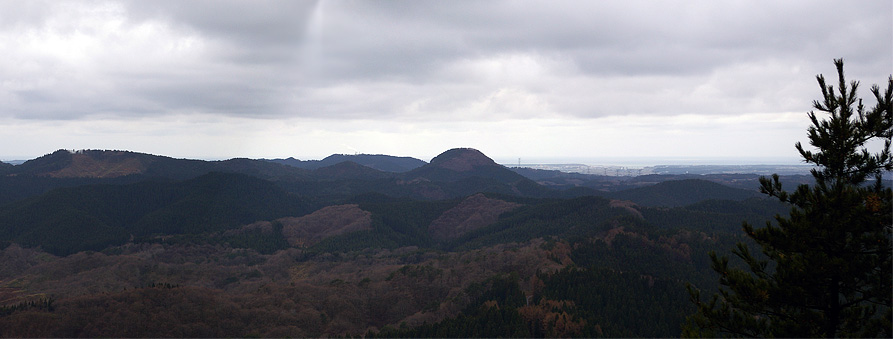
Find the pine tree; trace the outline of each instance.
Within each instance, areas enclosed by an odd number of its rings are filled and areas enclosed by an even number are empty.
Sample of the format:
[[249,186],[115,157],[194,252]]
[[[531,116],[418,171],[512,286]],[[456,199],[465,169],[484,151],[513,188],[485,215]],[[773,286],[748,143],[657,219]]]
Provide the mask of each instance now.
[[[842,59],[836,59],[839,87],[827,86],[823,75],[816,76],[822,92],[822,100],[813,102],[815,110],[808,113],[812,125],[808,129],[809,144],[816,148],[808,151],[798,142],[796,147],[805,162],[817,166],[812,171],[814,185],[801,185],[793,192],[785,192],[777,175],[760,179],[762,192],[792,206],[788,217],[776,216],[776,226],[771,222],[760,228],[744,223],[743,230],[761,249],[762,255],[752,254],[748,246],[741,243],[731,252],[743,261],[743,269],[729,264],[729,259],[711,252],[712,268],[719,274],[720,292],[706,301],[701,300],[698,289],[689,285],[689,291],[698,311],[689,318],[683,335],[786,337],[893,337],[891,305],[893,298],[891,251],[891,235],[893,231],[893,191],[882,184],[882,174],[892,171],[891,138],[893,131],[893,76],[889,78],[886,90],[882,92],[876,84],[871,90],[878,104],[866,109],[856,95],[859,82],[845,82]],[[883,146],[868,144],[876,140],[883,140]],[[827,115],[826,119],[820,120],[819,113]]]

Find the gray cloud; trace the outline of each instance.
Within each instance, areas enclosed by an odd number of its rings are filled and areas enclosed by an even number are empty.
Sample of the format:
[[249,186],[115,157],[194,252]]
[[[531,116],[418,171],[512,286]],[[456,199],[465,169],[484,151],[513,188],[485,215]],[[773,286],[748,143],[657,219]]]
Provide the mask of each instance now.
[[883,0],[852,4],[832,1],[669,1],[483,1],[452,2],[428,1],[348,2],[324,1],[166,1],[0,2],[0,45],[8,47],[0,64],[0,119],[60,120],[121,119],[192,114],[257,119],[391,119],[396,122],[453,121],[494,121],[547,118],[592,119],[614,116],[731,115],[802,111],[815,95],[814,74],[831,72],[831,58],[846,57],[850,76],[867,84],[882,82],[893,67],[893,4]]

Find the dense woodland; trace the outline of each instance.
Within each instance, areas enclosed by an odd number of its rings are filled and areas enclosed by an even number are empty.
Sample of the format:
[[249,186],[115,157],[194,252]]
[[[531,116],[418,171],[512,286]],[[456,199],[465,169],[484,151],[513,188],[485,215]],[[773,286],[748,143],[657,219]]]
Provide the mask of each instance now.
[[[750,243],[741,231],[742,221],[760,225],[789,211],[789,205],[759,195],[755,187],[743,189],[720,184],[719,177],[588,178],[573,185],[556,184],[561,178],[525,176],[497,164],[474,149],[454,149],[414,168],[403,158],[375,167],[350,162],[303,169],[282,162],[240,159],[217,162],[185,160],[118,151],[59,151],[20,165],[0,167],[0,327],[0,337],[278,337],[291,336],[442,337],[679,337],[687,316],[696,310],[686,290],[687,282],[710,292],[717,286],[708,251],[726,253],[738,242]],[[389,161],[388,156],[375,156],[374,161]]]

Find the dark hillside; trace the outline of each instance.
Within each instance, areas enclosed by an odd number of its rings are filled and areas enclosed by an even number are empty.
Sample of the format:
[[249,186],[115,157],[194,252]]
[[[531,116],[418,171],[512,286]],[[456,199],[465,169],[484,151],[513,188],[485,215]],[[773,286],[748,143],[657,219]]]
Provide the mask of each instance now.
[[168,186],[150,182],[145,182],[129,186],[107,185],[92,185],[57,189],[41,195],[8,205],[0,210],[0,228],[3,240],[15,242],[25,246],[39,246],[50,253],[65,255],[84,250],[99,250],[109,245],[121,244],[130,236],[124,225],[135,222],[141,216],[164,205],[160,200],[172,200],[182,194]]
[[212,172],[225,172],[246,174],[269,180],[290,180],[303,179],[309,177],[309,171],[270,162],[240,158],[221,161],[209,161],[180,159],[128,151],[84,150],[77,151],[59,150],[53,153],[27,161],[20,165],[11,167],[2,167],[5,175],[65,178],[112,178],[135,175],[183,180],[192,178]]
[[380,171],[402,173],[423,166],[427,162],[411,157],[400,157],[387,155],[373,154],[358,154],[354,155],[338,154],[333,154],[319,161],[320,167],[330,166],[347,161],[351,161],[364,166],[376,169]]
[[280,189],[270,182],[241,174],[211,173],[182,183],[180,190],[185,193],[182,197],[145,215],[128,228],[136,235],[167,234],[195,234],[219,231],[260,220],[266,220],[289,216],[301,216],[311,212],[314,208],[303,200]]
[[574,188],[578,188],[586,186],[598,187],[602,187],[606,184],[618,181],[616,177],[610,177],[598,175],[564,172],[556,170],[548,170],[520,167],[512,167],[510,170],[547,187],[561,189],[565,190]]
[[227,160],[211,162],[213,172],[222,172],[244,174],[256,177],[261,179],[275,181],[285,181],[306,180],[311,179],[311,173],[308,171],[281,164],[270,163],[265,161],[242,158],[235,158]]
[[711,199],[734,200],[743,200],[748,198],[760,196],[759,192],[733,188],[712,182],[698,179],[686,179],[660,182],[655,185],[604,194],[614,199],[633,201],[639,205],[648,206],[675,207],[688,205],[702,201]]
[[371,179],[379,179],[393,177],[393,174],[384,172],[367,166],[362,165],[352,161],[345,161],[332,165],[318,168],[313,171],[313,173],[316,177],[324,180],[353,179],[362,179],[366,180]]
[[409,172],[404,176],[408,179],[420,179],[432,181],[450,182],[472,177],[492,178],[502,183],[512,183],[527,179],[503,166],[496,163],[478,150],[467,148],[459,148],[449,150],[432,159],[430,163]]
[[312,162],[312,160],[304,161],[297,159],[293,157],[283,159],[282,158],[272,159],[259,159],[261,160],[276,163],[282,164],[294,167],[306,169],[314,169],[306,164]]
[[42,194],[57,188],[71,187],[87,185],[106,184],[118,185],[119,184],[130,184],[145,180],[145,177],[135,175],[113,178],[56,178],[25,175],[26,176],[0,176],[0,206],[17,201]]
[[[277,184],[288,191],[322,203],[331,204],[340,203],[357,195],[375,193],[397,198],[404,198],[422,200],[439,200],[465,197],[477,193],[496,193],[510,195],[532,197],[546,197],[563,196],[567,194],[549,189],[527,179],[512,183],[503,183],[496,179],[483,177],[471,177],[450,182],[439,182],[419,179],[415,180],[407,180],[384,177],[380,179],[325,179],[319,174],[319,180],[295,182],[277,182]],[[584,192],[574,192],[578,195],[591,194],[591,190]]]
[[459,197],[466,196],[477,193],[493,193],[511,195],[534,197],[552,197],[558,194],[557,192],[537,184],[530,180],[523,178],[517,181],[511,182],[505,182],[499,178],[493,177],[475,176],[444,183],[436,183],[446,195],[446,197]]
[[218,161],[208,161],[185,159],[178,159],[166,157],[156,157],[146,169],[145,175],[151,177],[161,177],[182,180],[194,178],[212,172],[220,172],[244,174],[267,180],[278,181],[308,180],[311,175],[309,171],[280,164],[272,163],[265,161],[240,158]]
[[58,150],[50,154],[45,155],[41,157],[29,160],[17,166],[7,169],[7,175],[12,174],[20,175],[35,174],[44,174],[59,170],[68,166],[72,163],[72,153],[66,150]]
[[496,223],[471,231],[451,243],[459,249],[466,249],[508,242],[523,242],[534,238],[552,236],[563,238],[571,237],[592,236],[616,227],[622,219],[624,223],[631,222],[635,223],[637,218],[634,214],[623,208],[612,207],[609,200],[599,197],[590,196],[570,199],[544,199],[537,204],[519,207],[510,212],[504,213]]
[[461,201],[457,199],[434,201],[420,201],[405,199],[396,199],[386,196],[374,194],[366,194],[359,201],[358,207],[364,211],[371,212],[371,230],[351,233],[326,239],[314,246],[315,251],[335,252],[386,248],[391,249],[408,246],[433,247],[435,243],[428,231],[428,226],[446,211],[456,206]]
[[[366,333],[367,337],[442,337],[483,336],[560,337],[569,336],[592,337],[673,337],[679,335],[686,315],[694,309],[685,290],[685,282],[700,284],[714,279],[706,253],[742,240],[738,233],[719,227],[701,226],[701,222],[734,222],[740,225],[740,215],[734,215],[734,203],[742,206],[745,202],[703,202],[691,210],[639,207],[632,204],[595,197],[583,197],[569,200],[525,200],[529,204],[502,215],[497,223],[482,228],[465,237],[465,243],[452,250],[457,253],[472,253],[475,248],[485,248],[545,235],[539,248],[546,251],[549,259],[562,264],[562,269],[541,273],[525,281],[524,275],[508,274],[497,276],[467,289],[468,306],[457,315],[412,327],[388,327]],[[689,218],[690,225],[663,223],[681,214],[673,212],[690,213],[703,218]],[[763,201],[753,199],[746,202],[753,213],[770,213],[772,209],[761,208]],[[762,214],[761,221],[772,217]]]
[[415,158],[407,157],[399,157],[387,155],[374,154],[357,154],[353,155],[341,154],[333,154],[321,160],[312,160],[302,161],[292,157],[285,159],[270,159],[264,161],[274,162],[300,168],[313,170],[324,167],[330,166],[349,161],[384,172],[391,172],[400,173],[409,171],[427,164],[423,161]]
[[98,250],[110,245],[121,244],[131,236],[162,234],[198,233],[222,230],[255,221],[302,215],[312,211],[311,206],[294,196],[288,194],[269,182],[245,175],[213,173],[191,180],[182,182],[156,182],[148,181],[126,185],[91,185],[57,189],[42,195],[4,206],[0,210],[0,240],[10,241],[29,246],[40,246],[51,253],[64,255],[84,250]]
[[468,232],[491,224],[497,221],[499,216],[504,213],[521,206],[520,204],[505,201],[486,197],[485,195],[478,193],[465,199],[455,207],[448,210],[442,214],[435,220],[430,223],[428,227],[428,232],[434,239],[443,240],[456,238]]
[[354,196],[372,193],[382,194],[394,197],[408,196],[408,193],[400,189],[393,179],[322,179],[320,175],[316,180],[281,182],[275,182],[278,186],[291,193],[303,197],[309,201],[313,201],[321,205],[340,204]]
[[57,188],[96,184],[128,184],[150,179],[157,181],[173,181],[190,179],[213,172],[240,173],[267,180],[287,182],[312,180],[312,173],[306,170],[264,161],[245,159],[233,159],[222,161],[209,161],[182,159],[125,151],[113,151],[87,150],[74,152],[60,150],[51,154],[27,161],[19,165],[0,166],[0,205],[38,195]]
[[459,148],[449,150],[437,156],[428,164],[401,175],[401,183],[414,192],[414,196],[419,196],[431,199],[440,199],[462,197],[481,192],[498,193],[537,197],[548,197],[557,195],[557,193],[530,180],[497,163],[477,150],[468,148]]
[[702,201],[691,205],[667,209],[663,208],[650,208],[641,210],[644,216],[651,223],[665,229],[685,229],[710,233],[740,233],[742,221],[746,221],[754,225],[764,225],[766,221],[774,220],[774,215],[787,215],[790,210],[790,206],[773,199],[757,198],[750,198],[741,201],[723,200],[714,199]]

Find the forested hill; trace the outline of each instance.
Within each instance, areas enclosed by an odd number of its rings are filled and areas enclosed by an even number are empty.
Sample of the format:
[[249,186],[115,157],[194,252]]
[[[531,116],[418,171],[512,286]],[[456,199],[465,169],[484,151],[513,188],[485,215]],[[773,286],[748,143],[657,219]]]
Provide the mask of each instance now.
[[392,174],[350,161],[345,161],[313,170],[313,174],[318,178],[324,180],[369,180],[389,178],[393,177]]
[[467,148],[459,148],[449,150],[432,159],[430,163],[413,170],[405,174],[406,178],[412,180],[446,181],[447,182],[460,180],[473,177],[491,178],[503,183],[512,183],[530,180],[496,163],[478,150]]
[[129,184],[146,180],[163,181],[177,181],[190,179],[213,172],[239,173],[275,182],[313,180],[311,171],[269,162],[239,158],[222,161],[209,161],[180,159],[127,151],[112,151],[90,150],[77,151],[59,150],[50,154],[27,161],[19,165],[0,167],[0,205],[41,194],[59,188],[95,184]]
[[95,178],[102,179],[135,176],[181,180],[193,178],[211,172],[229,172],[246,174],[269,180],[295,180],[309,178],[309,171],[271,162],[241,158],[218,161],[208,161],[185,159],[177,159],[169,157],[126,151],[92,150],[71,151],[67,150],[59,150],[50,154],[27,161],[19,165],[0,168],[0,176],[30,176],[52,178]]
[[649,186],[614,192],[604,195],[615,199],[632,201],[640,205],[649,206],[676,207],[688,205],[706,200],[715,199],[734,200],[738,201],[761,196],[759,192],[733,188],[705,180],[695,179],[686,179],[684,180],[673,180],[665,181]]
[[181,182],[167,182],[147,181],[123,185],[98,184],[57,189],[42,195],[0,207],[0,241],[8,241],[27,246],[39,246],[52,254],[65,255],[86,250],[101,250],[109,246],[120,245],[133,237],[180,234],[198,234],[224,230],[257,221],[290,216],[301,216],[312,211],[314,206],[276,187],[273,183],[242,174],[210,173],[199,177]]
[[344,162],[352,162],[381,171],[401,173],[426,165],[425,161],[410,157],[399,157],[387,155],[373,154],[357,154],[353,155],[341,154],[333,154],[321,160],[306,160],[304,161],[293,158],[281,159],[269,159],[268,161],[311,170],[334,165]]
[[[271,181],[292,192],[332,203],[362,193],[377,192],[395,196],[430,199],[442,199],[464,196],[478,192],[498,192],[531,196],[552,196],[556,193],[497,164],[476,150],[457,149],[448,151],[438,157],[434,164],[425,164],[403,173],[384,171],[350,161],[341,161],[312,171],[269,161],[239,158],[220,161],[209,161],[178,159],[133,152],[88,150],[75,152],[62,150],[28,161],[20,165],[0,168],[0,205],[46,192],[55,188],[100,183],[118,184],[138,182],[144,180],[185,180],[212,172],[240,173]],[[373,159],[381,164],[388,163],[420,164],[413,160],[383,156],[345,157],[356,160]],[[325,163],[345,158],[332,156]],[[469,160],[476,161],[474,166],[466,168]],[[462,154],[473,154],[469,158]]]
[[[334,163],[312,171],[269,161],[240,158],[218,161],[205,161],[173,158],[127,151],[108,151],[92,150],[74,151],[60,150],[15,166],[9,165],[0,167],[0,205],[46,192],[54,188],[103,183],[114,184],[134,183],[151,178],[155,180],[185,180],[212,172],[240,173],[272,181],[289,191],[331,203],[362,193],[376,192],[394,196],[430,199],[442,199],[460,197],[480,192],[494,192],[535,197],[571,197],[596,194],[614,197],[601,192],[613,192],[645,187],[664,181],[695,178],[756,191],[758,175],[718,175],[700,176],[654,175],[635,177],[608,177],[536,170],[510,169],[497,164],[476,149],[459,149],[447,150],[427,163],[416,159],[375,155],[333,155],[315,164]],[[676,197],[672,187],[665,187],[664,192],[623,193],[616,198],[632,200],[644,205],[660,204],[668,206],[684,205],[705,197],[733,197],[738,200],[739,192],[729,196],[722,195],[732,191],[701,197],[692,197],[675,202]],[[399,172],[377,169],[401,163],[409,167],[420,165],[410,170]],[[375,160],[376,165],[363,165],[352,160]],[[783,177],[787,182],[798,183],[803,178]],[[652,201],[642,200],[652,193],[657,194]]]

